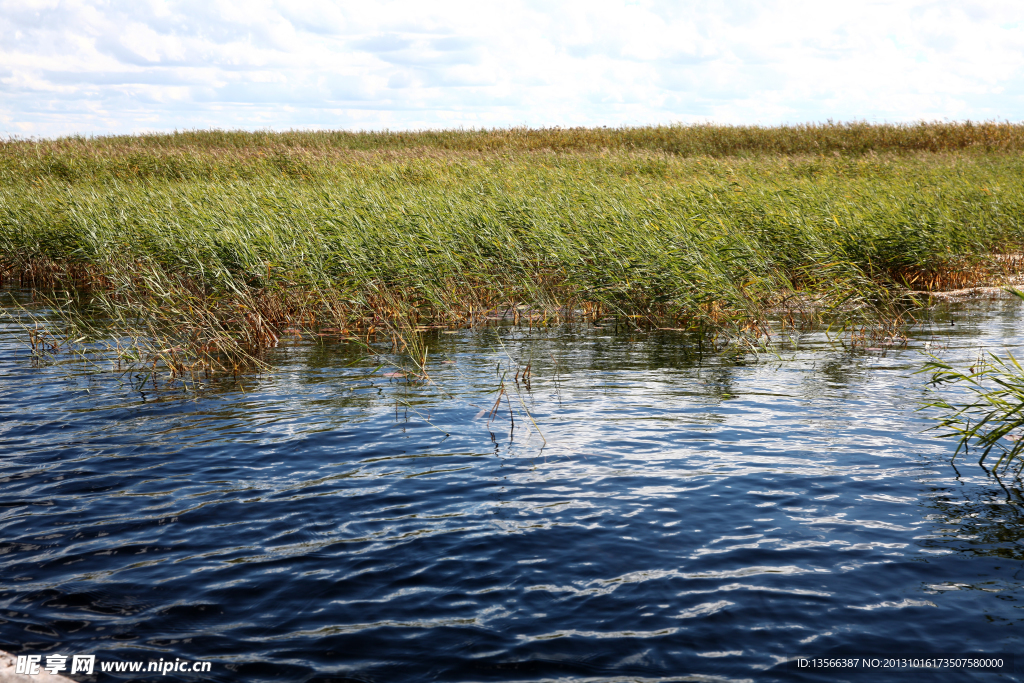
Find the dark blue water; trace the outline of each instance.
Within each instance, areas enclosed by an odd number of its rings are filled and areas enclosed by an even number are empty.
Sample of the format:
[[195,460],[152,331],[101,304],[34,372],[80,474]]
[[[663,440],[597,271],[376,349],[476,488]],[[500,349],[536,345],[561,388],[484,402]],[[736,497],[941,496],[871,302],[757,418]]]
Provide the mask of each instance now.
[[[996,300],[943,313],[913,331],[908,349],[850,353],[814,334],[773,354],[701,354],[671,334],[623,335],[604,329],[537,330],[487,329],[429,336],[431,382],[413,383],[376,373],[351,350],[298,343],[278,349],[273,373],[192,392],[144,389],[68,358],[35,366],[14,325],[4,325],[0,352],[0,647],[18,654],[96,654],[97,661],[200,660],[213,662],[208,674],[100,674],[99,680],[324,681],[683,681],[867,680],[851,674],[797,672],[788,661],[797,655],[1024,652],[1024,526],[1020,480],[992,477],[964,455],[950,462],[956,444],[935,438],[918,407],[930,392],[919,370],[924,342],[944,357],[968,361],[982,349],[1017,349],[1023,340],[1019,304]],[[873,674],[879,680],[1023,680],[1020,674],[959,671]],[[529,387],[512,379],[526,363],[533,363]],[[503,374],[508,391],[491,418]]]

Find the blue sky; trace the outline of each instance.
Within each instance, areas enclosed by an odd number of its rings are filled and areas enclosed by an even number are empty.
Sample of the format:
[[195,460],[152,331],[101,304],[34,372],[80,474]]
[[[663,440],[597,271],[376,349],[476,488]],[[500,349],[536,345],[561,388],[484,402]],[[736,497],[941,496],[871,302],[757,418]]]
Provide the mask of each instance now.
[[1024,4],[1018,2],[796,2],[601,0],[422,1],[205,0],[157,1],[0,0],[0,135],[25,137],[202,129],[407,129],[691,123],[772,124],[817,121],[1024,120]]

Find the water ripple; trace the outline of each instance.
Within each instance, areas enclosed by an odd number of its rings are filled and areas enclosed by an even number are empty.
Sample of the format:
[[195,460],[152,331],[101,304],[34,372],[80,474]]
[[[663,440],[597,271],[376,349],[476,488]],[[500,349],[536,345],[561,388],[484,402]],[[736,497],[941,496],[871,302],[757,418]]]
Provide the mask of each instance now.
[[[365,379],[365,370],[348,357],[300,345],[282,347],[278,370],[240,393],[228,385],[199,396],[142,396],[108,376],[86,376],[69,363],[33,368],[9,329],[0,333],[0,483],[0,629],[6,650],[97,654],[100,659],[183,658],[216,662],[210,680],[683,681],[792,680],[785,663],[797,653],[1019,651],[1017,598],[1024,578],[1024,529],[1019,482],[997,482],[977,469],[949,465],[952,445],[920,432],[927,425],[912,399],[925,391],[914,349],[878,357],[844,353],[814,334],[772,359],[688,358],[667,339],[616,337],[600,331],[503,332],[504,352],[490,329],[435,337],[429,343],[439,363],[431,377],[453,397],[393,378]],[[1017,308],[999,305],[962,311],[958,327],[921,328],[920,340],[944,335],[953,352],[969,358],[980,344],[1019,345]],[[495,366],[511,357],[533,361],[532,387],[508,386],[514,429],[507,409],[488,415],[499,389]]]

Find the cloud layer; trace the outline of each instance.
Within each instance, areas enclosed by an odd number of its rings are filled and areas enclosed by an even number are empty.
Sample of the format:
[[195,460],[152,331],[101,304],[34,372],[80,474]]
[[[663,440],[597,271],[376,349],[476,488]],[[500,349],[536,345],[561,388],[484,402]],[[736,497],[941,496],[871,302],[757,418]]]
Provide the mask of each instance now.
[[522,0],[483,4],[464,0],[356,2],[207,0],[106,2],[0,0],[0,134],[24,136],[113,133],[200,128],[269,128],[402,129],[513,126],[629,125],[702,121],[775,124],[825,120],[1024,119],[1024,14],[1016,2],[865,2],[846,5],[816,2],[601,0],[549,2]]

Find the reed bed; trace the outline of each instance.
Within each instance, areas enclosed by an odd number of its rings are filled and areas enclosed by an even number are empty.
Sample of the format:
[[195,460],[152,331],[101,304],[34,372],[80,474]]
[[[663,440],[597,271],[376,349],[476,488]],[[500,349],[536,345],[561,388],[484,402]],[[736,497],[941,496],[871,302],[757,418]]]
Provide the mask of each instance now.
[[207,130],[145,135],[89,137],[73,136],[46,141],[10,140],[8,146],[19,147],[18,155],[43,155],[62,152],[121,155],[137,151],[147,158],[158,152],[182,151],[253,154],[263,150],[300,150],[307,152],[367,151],[375,154],[382,151],[501,152],[548,151],[576,152],[611,151],[648,151],[680,156],[732,157],[739,156],[830,154],[856,155],[886,153],[981,151],[1019,152],[1024,149],[1024,124],[989,122],[922,122],[905,124],[831,123],[768,127],[756,126],[678,125],[608,128],[521,128],[466,130],[432,130],[405,132],[292,131],[288,132]]
[[7,280],[46,289],[87,291],[108,319],[160,340],[162,364],[235,370],[290,331],[384,343],[401,352],[419,330],[501,319],[525,325],[615,318],[624,324],[753,337],[771,333],[769,322],[823,316],[865,319],[906,310],[908,292],[959,288],[990,281],[1017,269],[1024,212],[1024,127],[1010,124],[924,124],[908,125],[828,124],[778,128],[676,127],[371,133],[254,133],[211,131],[158,136],[13,140],[0,145],[0,274]]

